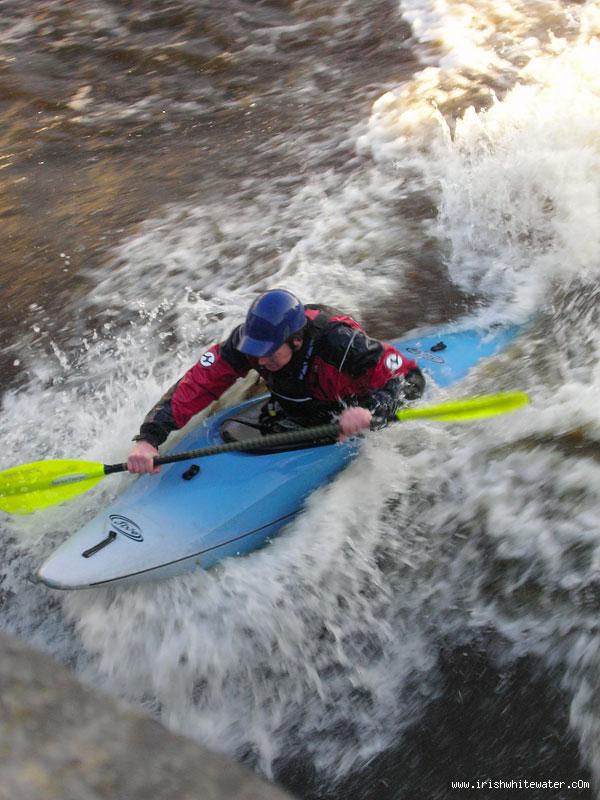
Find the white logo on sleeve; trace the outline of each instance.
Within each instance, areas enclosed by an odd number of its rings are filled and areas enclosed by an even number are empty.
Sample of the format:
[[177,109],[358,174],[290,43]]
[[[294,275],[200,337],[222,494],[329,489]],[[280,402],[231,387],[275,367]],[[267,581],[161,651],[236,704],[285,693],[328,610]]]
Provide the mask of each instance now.
[[403,362],[401,356],[397,353],[391,353],[386,360],[386,366],[390,371],[394,372],[401,368]]
[[200,364],[204,367],[208,367],[212,366],[215,362],[216,358],[214,352],[209,351],[201,356],[200,360]]

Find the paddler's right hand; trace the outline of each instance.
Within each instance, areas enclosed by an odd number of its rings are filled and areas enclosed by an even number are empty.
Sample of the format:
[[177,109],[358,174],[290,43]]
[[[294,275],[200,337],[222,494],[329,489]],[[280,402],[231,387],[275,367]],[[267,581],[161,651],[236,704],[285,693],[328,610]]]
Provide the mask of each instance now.
[[159,451],[153,445],[146,441],[141,440],[137,442],[129,454],[127,464],[129,472],[138,474],[145,473],[149,473],[156,474],[160,471],[160,467],[154,466],[153,458],[159,455]]

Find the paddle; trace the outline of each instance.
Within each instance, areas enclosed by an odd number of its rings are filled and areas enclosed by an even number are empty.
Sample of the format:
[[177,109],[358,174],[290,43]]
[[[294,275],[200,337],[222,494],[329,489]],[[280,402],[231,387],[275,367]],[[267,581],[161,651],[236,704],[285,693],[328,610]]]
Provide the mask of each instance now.
[[[46,460],[10,468],[0,473],[0,509],[10,513],[24,514],[68,500],[86,491],[99,482],[106,475],[127,471],[127,463],[108,465],[93,462],[72,460]],[[417,408],[400,409],[395,415],[399,421],[426,419],[448,422],[457,422],[492,416],[515,410],[528,403],[528,396],[521,392],[510,392],[482,396]],[[338,422],[320,426],[260,437],[241,442],[232,442],[210,446],[178,454],[157,457],[154,461],[156,466],[229,452],[253,451],[304,442],[309,443],[338,436],[340,431]]]

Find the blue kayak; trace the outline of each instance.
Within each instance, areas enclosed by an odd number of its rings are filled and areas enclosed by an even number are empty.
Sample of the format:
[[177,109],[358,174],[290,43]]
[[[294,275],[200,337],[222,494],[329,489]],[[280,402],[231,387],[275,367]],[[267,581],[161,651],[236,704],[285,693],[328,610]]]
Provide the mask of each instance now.
[[[329,481],[360,452],[361,439],[346,442],[270,452],[226,452],[203,459],[198,471],[181,462],[162,467],[159,476],[142,476],[105,509],[59,547],[42,565],[37,576],[48,586],[59,589],[74,589],[174,576],[196,568],[208,569],[227,557],[246,554],[265,544],[301,511],[306,498],[317,488]],[[399,350],[415,359],[427,377],[429,395],[435,387],[448,387],[463,379],[475,364],[502,351],[519,333],[517,325],[484,330],[433,331],[393,342]],[[261,396],[211,416],[185,436],[171,452],[178,453],[222,443],[233,438],[243,438],[247,429],[255,439],[258,431],[252,427],[265,398]]]

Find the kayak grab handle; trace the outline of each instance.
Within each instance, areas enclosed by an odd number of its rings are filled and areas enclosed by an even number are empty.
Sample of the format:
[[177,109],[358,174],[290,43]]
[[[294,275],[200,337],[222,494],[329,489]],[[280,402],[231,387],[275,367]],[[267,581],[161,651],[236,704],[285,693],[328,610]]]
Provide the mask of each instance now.
[[116,532],[111,530],[108,534],[107,537],[94,546],[83,552],[82,555],[84,558],[88,558],[92,556],[111,543],[115,540],[117,536]]

